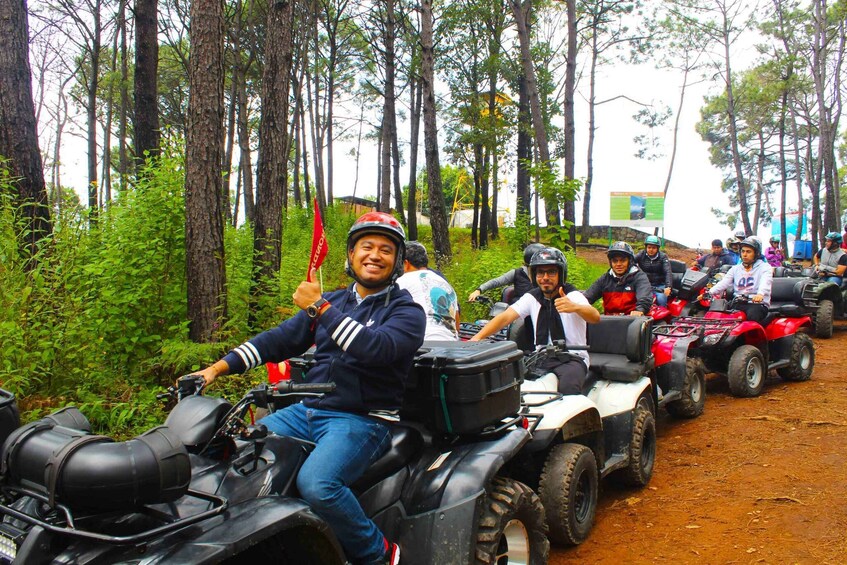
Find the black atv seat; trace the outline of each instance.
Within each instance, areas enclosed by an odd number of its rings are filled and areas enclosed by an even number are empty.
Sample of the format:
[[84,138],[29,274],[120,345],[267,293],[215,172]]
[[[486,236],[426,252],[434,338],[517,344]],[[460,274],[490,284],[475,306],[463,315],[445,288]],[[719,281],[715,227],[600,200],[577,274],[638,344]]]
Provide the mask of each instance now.
[[359,479],[352,484],[351,488],[354,492],[362,493],[379,481],[400,469],[410,461],[413,456],[419,452],[423,445],[423,439],[421,433],[413,427],[402,423],[387,423],[391,436],[391,444],[385,454],[372,464]]
[[793,302],[802,303],[802,287],[801,283],[802,279],[782,277],[773,279],[771,293],[771,304],[776,303]]
[[604,316],[598,324],[588,324],[588,339],[590,359],[589,376],[595,378],[621,382],[634,382],[651,369],[653,365],[653,357],[651,352],[652,334],[652,319],[648,317],[622,316]]
[[763,325],[766,325],[775,318],[780,317],[801,317],[810,314],[809,309],[804,305],[803,296],[803,290],[806,284],[808,284],[808,279],[789,278],[774,278],[773,281],[771,295],[771,302],[768,315]]

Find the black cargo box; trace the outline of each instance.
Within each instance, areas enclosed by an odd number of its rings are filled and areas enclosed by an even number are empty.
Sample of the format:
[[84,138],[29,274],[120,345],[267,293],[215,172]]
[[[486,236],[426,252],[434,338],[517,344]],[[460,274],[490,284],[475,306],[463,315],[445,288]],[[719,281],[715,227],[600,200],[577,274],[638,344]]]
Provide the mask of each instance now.
[[680,287],[677,296],[681,299],[691,301],[695,299],[705,288],[710,278],[708,274],[704,272],[689,269],[685,273],[681,281]]
[[475,434],[507,417],[516,414],[520,407],[520,386],[524,376],[523,354],[512,341],[491,342],[433,341],[424,343],[415,360],[414,368],[407,379],[403,418],[422,422],[436,431],[454,434]]
[[20,425],[19,414],[15,400],[15,398],[13,394],[0,388],[0,453],[2,453],[2,446],[8,436]]

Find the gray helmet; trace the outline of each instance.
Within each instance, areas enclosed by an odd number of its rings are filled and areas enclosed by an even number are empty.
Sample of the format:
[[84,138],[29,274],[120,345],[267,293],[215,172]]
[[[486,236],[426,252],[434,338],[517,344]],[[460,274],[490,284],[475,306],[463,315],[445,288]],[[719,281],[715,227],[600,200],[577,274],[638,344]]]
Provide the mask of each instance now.
[[740,242],[740,247],[749,247],[753,249],[755,254],[755,259],[753,260],[760,258],[762,255],[762,249],[761,242],[755,237],[751,237],[746,238]]
[[747,238],[747,234],[746,233],[743,229],[739,229],[734,232],[734,236],[740,241],[742,241]]
[[559,283],[563,284],[566,282],[568,270],[567,261],[563,253],[559,250],[555,248],[542,246],[540,250],[533,254],[529,262],[529,267],[531,279],[534,285],[536,276],[535,272],[537,267],[547,265],[553,265],[557,267],[559,271]]
[[530,265],[530,262],[535,253],[541,250],[546,248],[546,246],[540,243],[531,243],[525,247],[523,254],[524,265]]
[[634,251],[630,245],[623,241],[619,241],[612,244],[607,251],[607,256],[611,264],[612,257],[622,255],[628,258],[630,267],[634,263],[635,257]]

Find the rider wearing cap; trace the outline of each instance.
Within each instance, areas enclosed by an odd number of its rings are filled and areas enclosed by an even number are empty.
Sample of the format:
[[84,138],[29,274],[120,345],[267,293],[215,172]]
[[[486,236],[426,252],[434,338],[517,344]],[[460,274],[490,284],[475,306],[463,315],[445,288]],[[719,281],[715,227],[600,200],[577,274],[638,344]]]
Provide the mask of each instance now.
[[511,305],[532,288],[534,284],[529,275],[529,263],[533,255],[538,251],[546,247],[540,243],[531,243],[525,247],[523,254],[524,266],[509,271],[500,276],[485,282],[471,292],[468,298],[468,302],[474,302],[480,294],[489,290],[502,287],[513,284],[514,292],[508,301]]
[[672,271],[669,258],[666,253],[660,251],[660,239],[654,235],[648,235],[645,240],[645,249],[639,252],[635,257],[635,263],[647,276],[650,281],[656,301],[659,306],[666,306],[672,287]]
[[780,246],[780,237],[773,235],[769,241],[770,245],[765,252],[765,260],[773,267],[781,267],[785,259]]
[[[488,337],[519,318],[527,319],[525,327],[536,347],[542,347],[557,340],[565,340],[566,345],[582,345],[586,343],[586,323],[596,323],[600,320],[599,312],[588,303],[585,298],[574,286],[567,283],[567,261],[560,250],[548,247],[536,252],[530,260],[530,272],[537,286],[515,303],[487,323],[471,340],[477,341]],[[539,368],[554,373],[558,378],[558,391],[563,394],[581,394],[587,375],[589,363],[588,351],[579,350],[571,353],[563,352],[555,357],[546,359]]]
[[813,260],[818,275],[824,278],[828,281],[841,285],[846,270],[847,272],[847,252],[841,248],[842,238],[841,234],[837,232],[828,232],[825,237],[825,246],[814,255]]
[[621,240],[612,244],[607,251],[607,255],[611,269],[600,277],[583,293],[589,303],[593,303],[602,297],[605,314],[618,314],[641,315],[647,314],[652,305],[653,299],[652,287],[649,278],[635,264],[635,256],[631,246]]
[[771,298],[772,278],[772,268],[764,259],[761,252],[761,243],[756,237],[748,237],[741,242],[741,253],[742,263],[732,267],[724,277],[708,291],[714,297],[731,288],[736,296],[741,295],[747,296],[750,302],[736,304],[734,308],[744,311],[748,320],[755,321],[762,321],[767,314]]
[[378,211],[363,214],[348,231],[346,273],[355,280],[345,289],[321,294],[319,282],[302,281],[292,297],[300,311],[274,328],[257,335],[199,373],[208,384],[225,374],[241,373],[268,362],[278,362],[302,354],[315,343],[314,365],[306,376],[309,383],[336,383],[335,391],[281,409],[260,421],[273,433],[297,438],[315,444],[297,476],[297,487],[301,497],[332,527],[351,563],[396,563],[400,551],[396,544],[390,543],[365,513],[350,487],[390,447],[391,439],[385,420],[395,419],[402,403],[405,380],[424,335],[427,320],[422,307],[394,283],[403,272],[406,233],[395,217]]

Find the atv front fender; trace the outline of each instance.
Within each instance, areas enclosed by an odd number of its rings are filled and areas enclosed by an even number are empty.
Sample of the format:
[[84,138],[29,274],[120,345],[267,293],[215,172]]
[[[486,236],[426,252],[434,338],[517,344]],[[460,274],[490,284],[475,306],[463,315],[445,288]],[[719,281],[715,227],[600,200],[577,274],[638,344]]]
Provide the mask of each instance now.
[[730,335],[732,337],[740,337],[744,340],[744,344],[751,345],[762,348],[762,343],[766,341],[767,337],[763,328],[759,323],[751,321],[743,321],[731,330]]
[[682,391],[685,385],[686,362],[690,346],[700,338],[699,334],[695,334],[677,338],[670,336],[657,336],[654,341],[653,350],[655,359],[656,377],[657,382],[664,392],[673,391]]

